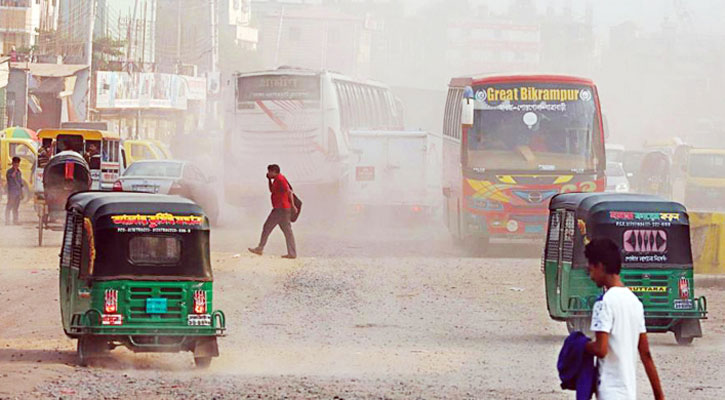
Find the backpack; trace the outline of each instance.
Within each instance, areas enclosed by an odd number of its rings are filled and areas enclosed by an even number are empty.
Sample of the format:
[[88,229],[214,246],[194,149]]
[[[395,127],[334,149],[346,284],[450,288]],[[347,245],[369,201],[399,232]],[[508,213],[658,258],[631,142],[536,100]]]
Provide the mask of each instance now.
[[302,206],[302,202],[296,194],[291,184],[288,181],[288,184],[290,188],[293,192],[293,198],[294,206],[296,207],[297,211],[292,213],[291,217],[290,219],[293,223],[297,221],[301,212]]

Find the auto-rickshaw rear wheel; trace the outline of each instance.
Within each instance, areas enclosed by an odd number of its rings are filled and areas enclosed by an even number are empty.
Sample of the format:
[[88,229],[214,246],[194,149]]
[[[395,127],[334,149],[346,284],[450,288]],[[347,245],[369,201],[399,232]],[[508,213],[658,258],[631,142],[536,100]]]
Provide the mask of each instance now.
[[85,335],[78,338],[77,349],[78,364],[81,366],[88,366],[91,361],[100,357],[108,348],[108,344],[105,340],[92,336]]
[[676,341],[679,345],[689,345],[693,343],[694,339],[692,336],[684,337],[681,332],[681,329],[677,329],[680,327],[678,327],[674,329],[674,333]]
[[197,368],[201,369],[205,369],[209,367],[211,363],[212,359],[212,357],[194,357],[194,361]]
[[568,332],[571,333],[575,331],[579,331],[585,334],[590,333],[591,319],[590,317],[579,317],[575,318],[571,318],[566,320],[566,324]]

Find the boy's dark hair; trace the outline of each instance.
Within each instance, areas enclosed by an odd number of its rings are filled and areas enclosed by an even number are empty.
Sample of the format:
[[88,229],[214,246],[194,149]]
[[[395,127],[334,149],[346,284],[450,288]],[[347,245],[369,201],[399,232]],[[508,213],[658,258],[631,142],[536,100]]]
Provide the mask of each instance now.
[[585,248],[585,256],[590,263],[593,264],[602,263],[607,274],[620,274],[622,261],[619,247],[615,242],[608,238],[594,238]]
[[271,164],[267,166],[267,170],[271,172],[281,173],[280,172],[280,167],[276,164]]
[[16,156],[15,155],[12,159],[12,163],[20,163],[20,157]]

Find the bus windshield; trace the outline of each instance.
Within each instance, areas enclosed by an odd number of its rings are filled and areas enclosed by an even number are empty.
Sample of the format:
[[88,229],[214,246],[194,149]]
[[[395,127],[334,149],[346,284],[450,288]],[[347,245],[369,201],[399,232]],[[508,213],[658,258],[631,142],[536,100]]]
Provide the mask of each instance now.
[[483,85],[474,87],[475,99],[474,124],[468,131],[468,167],[476,169],[498,170],[549,171],[591,171],[597,167],[602,149],[598,111],[592,88],[588,86],[562,83],[517,82],[513,83]]
[[721,178],[725,176],[725,154],[712,153],[708,154],[704,153],[702,154],[691,154],[689,160],[689,174],[694,177],[707,178]]
[[237,92],[238,108],[243,109],[246,105],[254,102],[267,101],[293,101],[306,108],[319,106],[320,96],[320,77],[315,75],[274,74],[274,75],[241,76],[237,80]]

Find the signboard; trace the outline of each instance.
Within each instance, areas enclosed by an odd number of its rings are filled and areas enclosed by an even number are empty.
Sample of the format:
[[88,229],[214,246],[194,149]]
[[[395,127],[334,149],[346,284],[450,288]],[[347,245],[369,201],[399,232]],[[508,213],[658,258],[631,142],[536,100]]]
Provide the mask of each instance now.
[[233,25],[244,26],[248,25],[250,21],[251,11],[251,0],[228,0],[229,21],[229,25]]
[[356,169],[356,181],[375,181],[375,168],[372,166],[357,166]]
[[[198,89],[191,93],[189,86],[189,79],[198,79],[179,75],[156,73],[137,73],[131,74],[126,72],[110,71],[98,71],[96,77],[96,108],[105,109],[145,108],[186,110],[190,94],[194,99],[200,96]],[[193,81],[192,86],[196,87],[198,83]]]
[[275,75],[243,76],[237,78],[237,98],[238,104],[243,102],[286,100],[315,101],[320,101],[320,80],[319,76],[307,75]]

